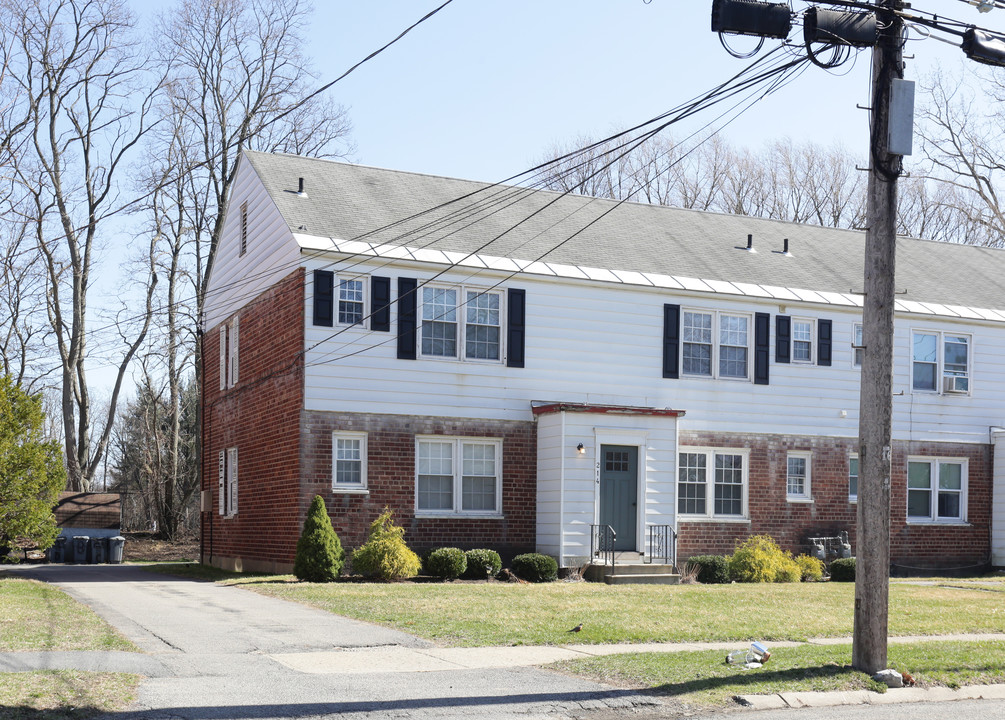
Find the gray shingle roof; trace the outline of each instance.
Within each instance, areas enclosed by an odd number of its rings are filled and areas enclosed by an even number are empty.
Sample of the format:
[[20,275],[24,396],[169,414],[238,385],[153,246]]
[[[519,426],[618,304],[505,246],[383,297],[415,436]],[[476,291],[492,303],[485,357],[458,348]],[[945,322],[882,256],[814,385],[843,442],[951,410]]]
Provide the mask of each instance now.
[[[618,204],[614,201],[405,172],[288,155],[247,152],[247,156],[293,232],[344,240],[363,239],[373,242],[497,256],[592,267],[843,293],[862,290],[864,233],[777,221],[633,203]],[[898,299],[1005,310],[1005,250],[900,238],[897,250]],[[299,178],[304,177],[306,197],[296,195]],[[789,239],[791,256],[780,254],[785,237]],[[751,233],[756,254],[743,250]]]

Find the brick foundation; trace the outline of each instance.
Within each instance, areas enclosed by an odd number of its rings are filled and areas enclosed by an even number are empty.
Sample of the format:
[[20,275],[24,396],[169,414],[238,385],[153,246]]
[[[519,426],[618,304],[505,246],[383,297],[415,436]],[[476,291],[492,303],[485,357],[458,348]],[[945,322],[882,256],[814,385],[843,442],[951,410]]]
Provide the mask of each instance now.
[[[696,554],[731,554],[736,544],[755,534],[770,534],[782,548],[797,554],[809,551],[804,539],[809,536],[830,536],[846,530],[855,549],[857,504],[848,501],[848,457],[857,451],[857,439],[789,436],[680,432],[680,446],[749,448],[749,522],[679,522],[678,558],[683,559]],[[937,568],[976,568],[986,565],[989,559],[992,474],[992,446],[954,443],[893,443],[891,509],[891,560],[893,572],[911,573]],[[963,526],[907,523],[907,457],[932,456],[968,459],[967,523]],[[811,503],[794,503],[786,501],[786,458],[789,451],[811,451]]]

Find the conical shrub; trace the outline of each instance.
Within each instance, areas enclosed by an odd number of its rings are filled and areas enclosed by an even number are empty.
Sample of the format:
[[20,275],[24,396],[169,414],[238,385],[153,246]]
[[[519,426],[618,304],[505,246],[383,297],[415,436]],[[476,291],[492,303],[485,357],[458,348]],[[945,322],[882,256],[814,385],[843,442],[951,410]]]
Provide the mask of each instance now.
[[309,582],[332,582],[339,577],[345,561],[345,553],[328,515],[322,496],[315,496],[305,520],[303,529],[297,544],[293,573],[299,580]]
[[371,525],[367,542],[353,553],[352,560],[353,571],[367,577],[379,579],[387,581],[401,579],[417,575],[421,567],[421,560],[404,542],[404,528],[395,525],[392,520],[392,511],[386,507],[384,511]]

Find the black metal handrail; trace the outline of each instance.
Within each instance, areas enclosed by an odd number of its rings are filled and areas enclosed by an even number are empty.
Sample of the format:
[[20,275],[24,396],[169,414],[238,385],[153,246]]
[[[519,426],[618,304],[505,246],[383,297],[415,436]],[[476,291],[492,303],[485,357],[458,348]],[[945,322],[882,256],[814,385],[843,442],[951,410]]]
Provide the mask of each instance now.
[[611,570],[611,575],[615,573],[615,549],[616,534],[613,528],[609,525],[591,525],[591,562],[593,558],[601,558],[603,563],[610,566]]
[[653,563],[656,558],[661,559],[663,565],[671,565],[676,569],[676,557],[677,533],[671,525],[649,525],[649,551],[644,562]]

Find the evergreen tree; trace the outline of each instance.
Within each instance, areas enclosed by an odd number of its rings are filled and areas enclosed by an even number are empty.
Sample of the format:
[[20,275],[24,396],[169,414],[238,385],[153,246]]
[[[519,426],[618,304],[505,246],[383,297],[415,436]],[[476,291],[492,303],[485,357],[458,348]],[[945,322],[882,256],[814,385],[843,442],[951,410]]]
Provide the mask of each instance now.
[[337,579],[343,567],[345,554],[340,541],[334,530],[322,496],[315,496],[307,515],[302,532],[297,544],[294,566],[294,574],[299,580],[309,582],[331,582]]
[[44,549],[52,545],[57,534],[53,509],[66,483],[66,473],[62,458],[62,449],[58,441],[46,441],[43,434],[45,417],[40,395],[31,396],[18,387],[9,376],[1,376],[0,381],[0,547],[9,547],[19,541],[28,541]]

